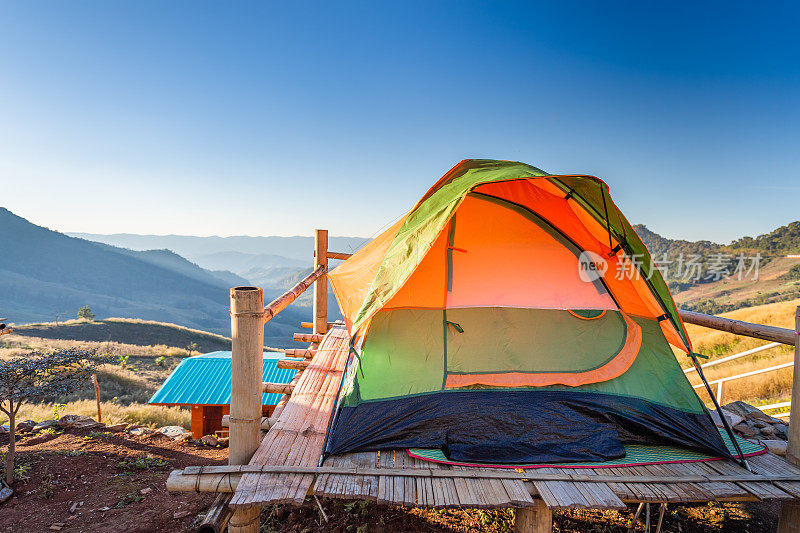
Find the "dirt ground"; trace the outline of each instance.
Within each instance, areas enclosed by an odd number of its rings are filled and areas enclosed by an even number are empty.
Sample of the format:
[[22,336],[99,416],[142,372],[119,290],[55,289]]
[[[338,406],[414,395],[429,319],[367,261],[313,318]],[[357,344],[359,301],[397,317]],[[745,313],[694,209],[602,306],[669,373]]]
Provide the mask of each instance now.
[[[172,469],[201,464],[225,464],[228,449],[201,447],[178,443],[162,435],[134,436],[127,434],[75,430],[49,436],[52,440],[31,446],[23,445],[29,438],[18,440],[18,467],[23,479],[15,483],[13,498],[0,505],[0,532],[48,532],[56,530],[82,532],[132,532],[193,531],[198,517],[213,500],[213,494],[169,493],[164,489],[167,476]],[[327,524],[313,501],[309,500],[301,507],[275,505],[263,508],[261,532],[302,533],[379,533],[401,531],[447,532],[500,532],[513,530],[513,512],[509,510],[440,510],[382,507],[370,502],[322,500],[328,520]],[[713,504],[692,506],[670,506],[666,512],[663,532],[740,533],[772,532],[776,530],[778,505],[770,503],[748,504]],[[555,530],[561,532],[625,532],[635,509],[632,505],[624,512],[570,511],[555,513]],[[8,435],[0,435],[0,453],[7,451]],[[658,507],[653,506],[654,519]],[[642,523],[637,530],[644,531]]]

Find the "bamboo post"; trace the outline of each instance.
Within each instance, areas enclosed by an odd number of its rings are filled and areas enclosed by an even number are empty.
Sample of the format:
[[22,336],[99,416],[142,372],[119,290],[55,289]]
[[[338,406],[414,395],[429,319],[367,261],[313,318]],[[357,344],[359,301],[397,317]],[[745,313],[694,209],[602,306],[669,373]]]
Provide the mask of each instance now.
[[100,393],[98,381],[96,374],[92,374],[93,385],[94,387],[96,399],[97,409],[97,421],[102,424],[101,406]]
[[[254,287],[237,287],[230,290],[231,302],[232,376],[231,389],[229,459],[229,465],[248,464],[259,444],[262,408],[263,354],[264,320],[264,302],[262,289]],[[258,533],[260,528],[259,519],[260,507],[253,506],[236,510],[230,520],[228,529],[232,533]]]
[[[800,465],[800,306],[796,308],[795,323],[795,347],[792,390],[791,394],[792,410],[796,415],[790,416],[786,459],[796,465]],[[800,533],[800,502],[793,500],[782,503],[778,526],[778,533]]]
[[515,533],[549,533],[553,531],[552,518],[552,511],[548,509],[541,499],[535,499],[535,506],[515,508],[514,527]]
[[[316,279],[314,289],[313,312],[314,315],[313,324],[313,333],[318,334],[325,334],[327,331],[327,275],[325,274]],[[315,269],[322,266],[327,274],[328,256],[327,252],[328,244],[328,230],[317,229],[315,233]]]

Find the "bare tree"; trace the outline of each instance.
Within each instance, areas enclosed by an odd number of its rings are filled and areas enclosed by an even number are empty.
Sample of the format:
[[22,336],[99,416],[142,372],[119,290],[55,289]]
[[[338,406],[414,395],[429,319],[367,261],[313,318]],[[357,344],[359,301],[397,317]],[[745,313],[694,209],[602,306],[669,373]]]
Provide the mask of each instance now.
[[0,361],[0,410],[9,417],[10,433],[10,440],[5,467],[5,476],[8,484],[13,483],[15,449],[16,415],[24,402],[42,401],[73,392],[91,384],[90,377],[97,367],[108,362],[108,357],[98,355],[93,351],[73,349],[61,349],[48,353],[34,351],[8,360]]

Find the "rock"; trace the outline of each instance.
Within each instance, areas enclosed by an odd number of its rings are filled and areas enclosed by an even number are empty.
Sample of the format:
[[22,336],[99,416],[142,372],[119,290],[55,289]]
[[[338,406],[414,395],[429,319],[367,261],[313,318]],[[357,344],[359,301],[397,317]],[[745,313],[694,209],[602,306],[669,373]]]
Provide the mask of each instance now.
[[[731,427],[735,426],[744,420],[744,418],[735,413],[728,411],[724,408],[720,410],[726,418]],[[719,412],[716,410],[711,410],[710,412],[712,419],[717,426],[723,426],[722,420],[720,418]]]
[[32,429],[34,431],[41,431],[49,428],[58,426],[58,421],[50,419],[52,420],[46,420],[39,423],[35,425]]
[[154,433],[156,431],[152,429],[147,427],[139,427],[131,430],[128,432],[132,435],[142,436],[147,435]]
[[186,517],[192,514],[188,511],[178,511],[173,514],[173,518],[176,519],[181,519]]
[[152,488],[148,487],[142,489],[138,492],[142,495],[145,495],[151,492],[152,492]]
[[9,499],[10,499],[13,494],[13,490],[1,483],[0,484],[0,503],[2,503]]
[[773,427],[775,428],[776,434],[779,437],[785,440],[788,438],[788,426],[785,424],[781,423],[779,424],[775,424]]
[[741,423],[733,427],[734,430],[740,434],[745,437],[752,437],[756,436],[759,432],[755,428],[751,427],[745,423]]
[[212,435],[205,435],[200,439],[202,443],[207,445],[210,446],[217,446],[218,442],[217,438]]
[[770,437],[775,435],[775,430],[771,425],[767,425],[764,427],[760,428],[760,430],[761,434],[765,436]]
[[125,430],[127,428],[128,424],[124,423],[118,423],[120,424],[115,424],[106,426],[105,430],[112,432],[121,432]]
[[78,501],[80,502],[75,502],[71,505],[69,510],[70,514],[75,514],[75,513],[78,508],[83,506],[84,502],[82,501]]
[[192,434],[188,432],[179,436],[174,439],[177,442],[187,442],[192,440]]
[[166,426],[156,430],[160,433],[168,437],[172,438],[176,438],[190,433],[186,429],[180,426]]
[[772,427],[768,423],[762,420],[755,419],[757,420],[753,420],[753,425],[757,428],[761,429],[766,427],[768,426]]
[[787,442],[782,440],[763,440],[762,443],[767,447],[769,451],[777,455],[785,456],[787,448]]
[[32,430],[38,423],[32,420],[27,420],[21,422],[17,424],[16,429],[19,432],[28,432]]
[[760,413],[762,412],[755,407],[742,401],[734,401],[721,407],[728,412],[734,413],[744,418],[747,418],[747,415],[755,411]]
[[101,427],[104,425],[89,417],[80,415],[64,415],[58,421],[59,428],[68,429],[74,428],[87,429],[91,429]]
[[224,447],[228,447],[229,443],[229,438],[227,437],[221,437],[217,439],[218,443],[219,446]]
[[51,525],[50,525],[49,529],[52,530],[56,531],[60,531],[65,525],[65,523],[55,523]]
[[759,410],[756,410],[749,413],[746,417],[747,419],[755,422],[757,421],[766,423],[771,424],[777,421],[776,420]]

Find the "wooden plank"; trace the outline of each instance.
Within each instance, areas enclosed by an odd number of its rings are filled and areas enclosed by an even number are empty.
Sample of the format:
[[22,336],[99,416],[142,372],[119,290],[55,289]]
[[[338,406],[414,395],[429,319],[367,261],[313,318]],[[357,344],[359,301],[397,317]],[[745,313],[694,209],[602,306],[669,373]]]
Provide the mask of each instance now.
[[[787,461],[771,453],[768,453],[753,457],[748,458],[748,462],[754,472],[776,479],[783,475],[800,473],[800,469]],[[794,481],[773,481],[774,485],[795,497],[800,499],[800,482]]]
[[[283,411],[279,422],[269,431],[251,460],[250,465],[279,465],[315,467],[321,455],[325,433],[347,356],[347,333],[343,327],[336,327],[329,331],[307,369],[303,373]],[[290,473],[244,474],[231,503],[233,507],[276,502],[302,502],[314,479],[314,475],[300,472]]]
[[[737,482],[737,485],[747,491],[755,497],[762,500],[770,500],[774,499],[778,500],[793,499],[793,496],[779,488],[768,482]],[[750,473],[740,466],[730,461],[711,461],[707,463],[707,467],[720,474],[735,476]]]
[[762,475],[758,474],[747,474],[731,476],[714,474],[668,475],[656,475],[652,470],[646,471],[636,470],[658,465],[596,469],[606,473],[586,474],[585,469],[557,468],[558,473],[545,473],[537,472],[545,469],[530,469],[522,474],[509,469],[475,468],[465,467],[465,471],[433,469],[429,467],[412,468],[392,467],[364,468],[350,467],[274,465],[223,466],[187,467],[180,473],[189,476],[199,474],[208,475],[237,473],[242,474],[289,474],[312,475],[330,474],[354,476],[374,475],[379,476],[446,478],[455,478],[459,477],[476,480],[486,479],[596,483],[663,484],[730,482],[800,482],[800,473]]

